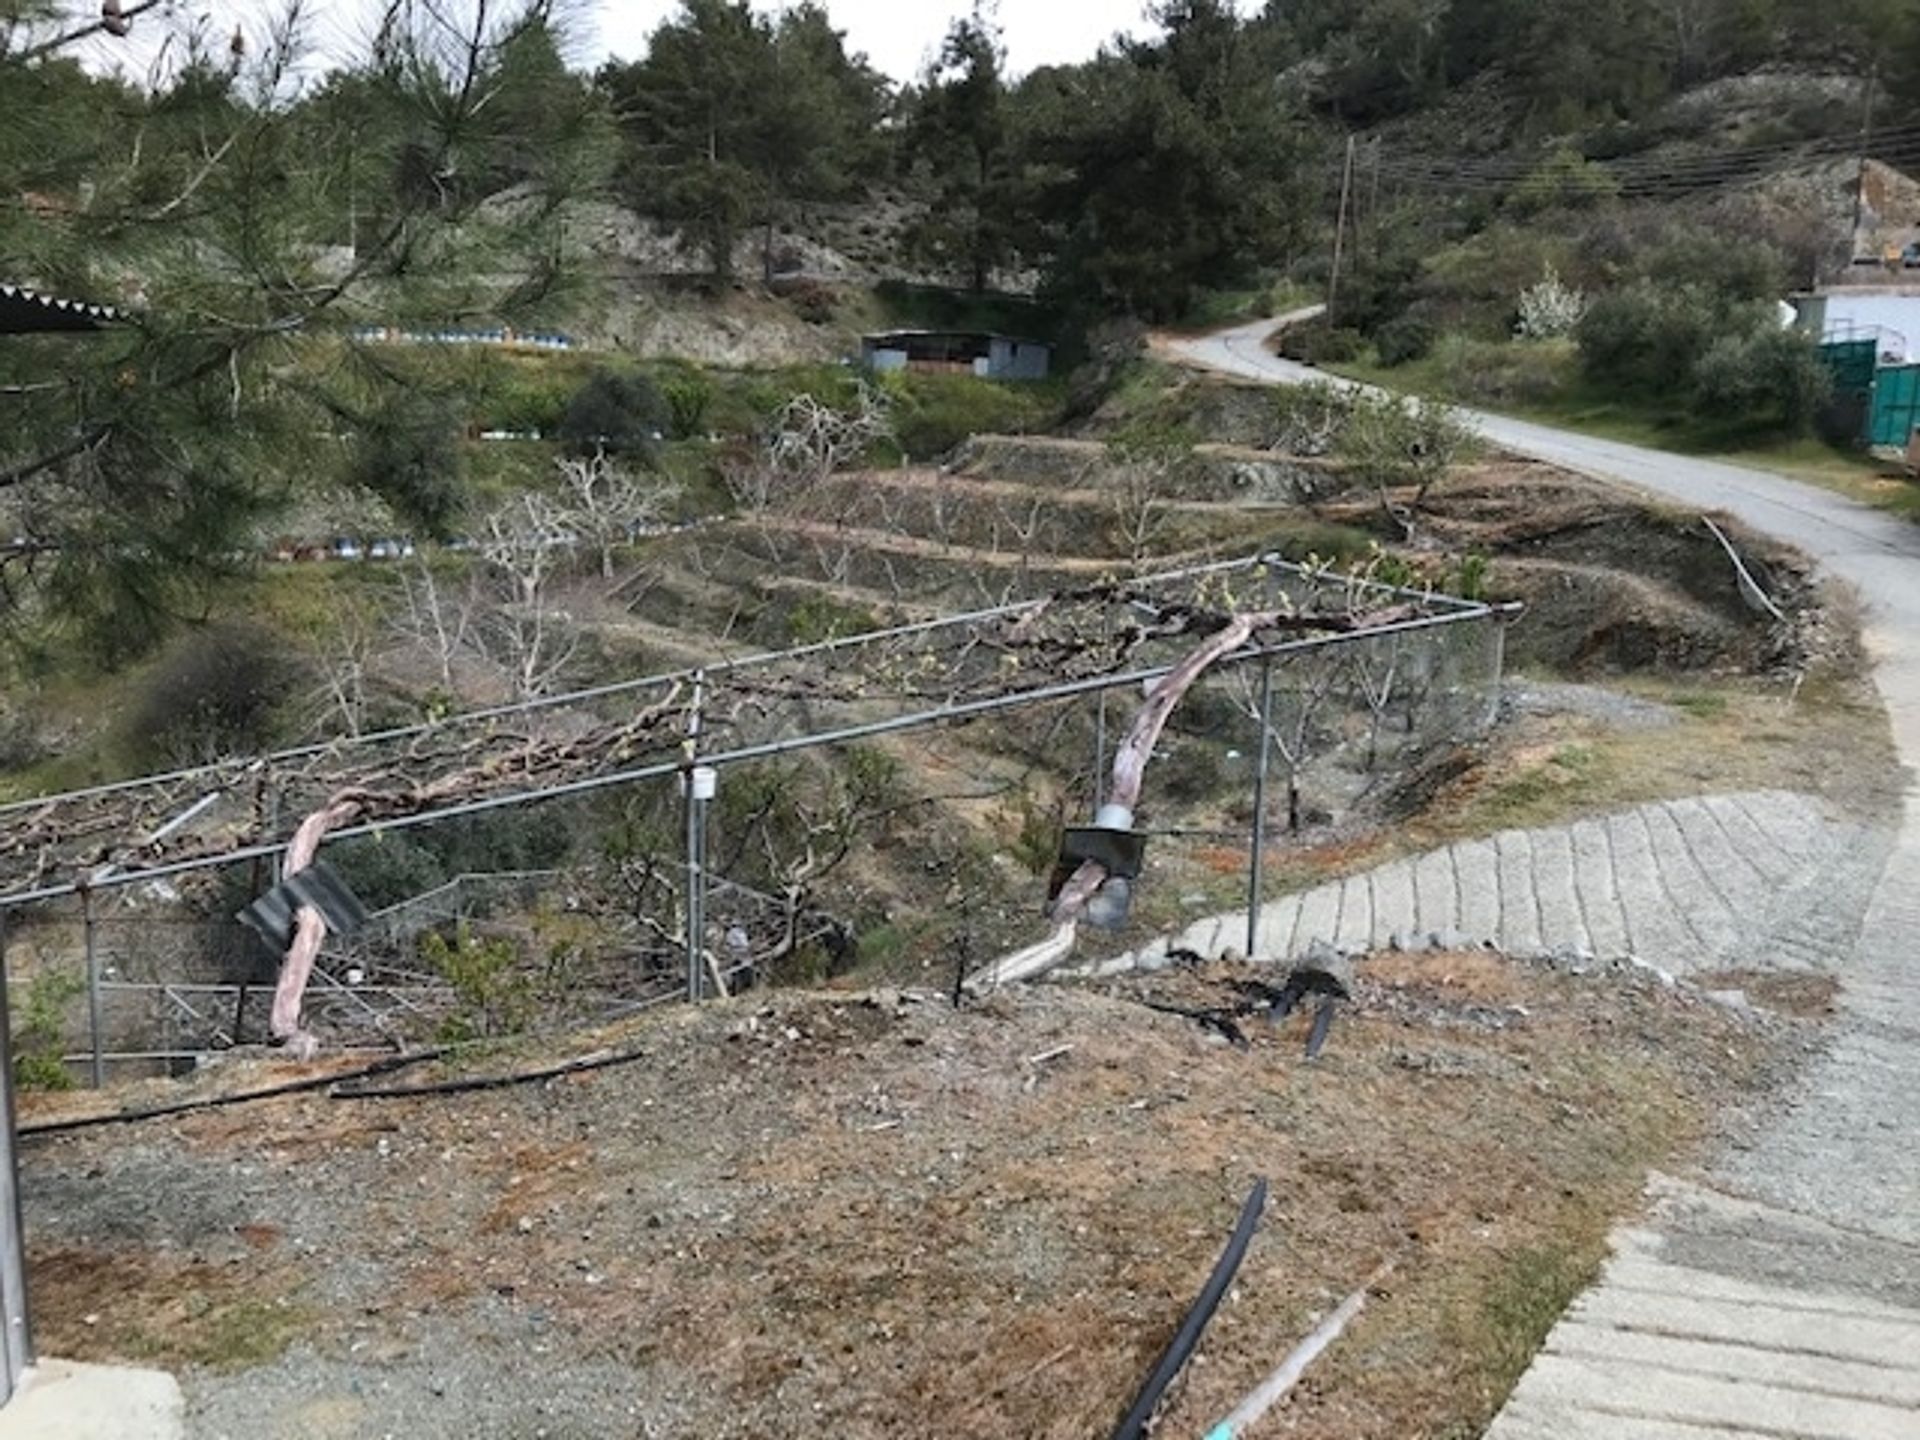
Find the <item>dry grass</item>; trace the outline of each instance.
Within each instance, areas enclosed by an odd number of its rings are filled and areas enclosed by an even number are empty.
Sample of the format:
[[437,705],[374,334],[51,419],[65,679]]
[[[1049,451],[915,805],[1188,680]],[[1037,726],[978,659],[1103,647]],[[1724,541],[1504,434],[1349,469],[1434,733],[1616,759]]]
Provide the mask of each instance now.
[[[1325,1437],[1475,1434],[1654,1166],[1677,1164],[1713,1109],[1762,1074],[1775,1035],[1757,1020],[1616,980],[1574,979],[1477,955],[1381,958],[1363,969],[1363,995],[1317,1068],[1300,1063],[1300,1030],[1254,1024],[1245,1054],[1133,1001],[1148,994],[1193,1004],[1219,998],[1235,971],[1136,979],[1117,991],[1029,991],[957,1014],[940,1003],[792,996],[665,1018],[625,1033],[649,1049],[646,1065],[493,1096],[358,1105],[312,1097],[193,1117],[144,1135],[135,1161],[122,1134],[83,1135],[30,1151],[30,1171],[93,1177],[36,1224],[35,1276],[50,1347],[87,1358],[159,1358],[192,1365],[266,1364],[287,1335],[279,1302],[304,1280],[295,1323],[324,1354],[355,1342],[374,1376],[386,1327],[423,1314],[475,1316],[483,1303],[552,1317],[551,1364],[610,1359],[631,1367],[638,1394],[673,1391],[691,1433],[830,1434],[1079,1437],[1109,1428],[1197,1289],[1254,1174],[1272,1176],[1275,1195],[1250,1259],[1165,1422],[1165,1434],[1199,1434],[1384,1257],[1399,1262],[1392,1286],[1289,1409],[1289,1434]],[[243,1156],[268,1161],[275,1199],[187,1260],[136,1240],[186,1222],[147,1182],[158,1162],[185,1181],[227,1174]],[[110,1212],[128,1240],[107,1248],[80,1242]],[[199,1320],[182,1312],[182,1290],[213,1297]],[[321,1235],[337,1250],[323,1263],[303,1247]]]

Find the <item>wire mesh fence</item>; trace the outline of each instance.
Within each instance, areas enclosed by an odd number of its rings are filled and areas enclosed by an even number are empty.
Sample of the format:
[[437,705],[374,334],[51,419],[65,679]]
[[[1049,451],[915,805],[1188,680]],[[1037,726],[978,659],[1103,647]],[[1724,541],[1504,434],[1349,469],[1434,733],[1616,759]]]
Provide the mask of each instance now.
[[350,818],[324,852],[372,910],[363,928],[326,946],[306,998],[306,1027],[341,1049],[506,1032],[528,1021],[574,1022],[773,980],[816,978],[886,954],[902,935],[938,933],[958,969],[1034,927],[1063,823],[1089,818],[1104,797],[1115,750],[1151,688],[1229,615],[1257,612],[1266,622],[1189,692],[1155,754],[1139,823],[1167,840],[1250,859],[1269,836],[1358,811],[1435,747],[1479,734],[1497,713],[1504,616],[1488,607],[1304,570],[1263,557],[1008,606],[309,749],[0,807],[0,866],[16,1044],[37,1063],[97,1076],[118,1065],[170,1066],[264,1037],[278,955],[232,916],[273,882],[273,863],[303,816],[349,795]]

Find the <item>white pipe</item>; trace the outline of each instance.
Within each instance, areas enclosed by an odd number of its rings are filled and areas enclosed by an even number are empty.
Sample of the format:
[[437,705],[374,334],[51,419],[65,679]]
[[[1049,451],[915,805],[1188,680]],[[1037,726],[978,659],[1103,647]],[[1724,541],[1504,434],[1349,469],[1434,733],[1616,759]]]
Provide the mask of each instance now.
[[1358,1290],[1351,1295],[1289,1355],[1279,1368],[1226,1418],[1207,1433],[1206,1440],[1236,1440],[1267,1414],[1298,1382],[1313,1361],[1331,1345],[1364,1307],[1369,1291],[1383,1281],[1392,1268],[1390,1263],[1383,1266]]

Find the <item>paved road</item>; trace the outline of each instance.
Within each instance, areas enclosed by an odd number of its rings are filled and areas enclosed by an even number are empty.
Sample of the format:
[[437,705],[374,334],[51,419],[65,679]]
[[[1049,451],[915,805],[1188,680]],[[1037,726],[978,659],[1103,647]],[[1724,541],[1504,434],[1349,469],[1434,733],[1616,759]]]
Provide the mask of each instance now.
[[[1355,950],[1493,947],[1514,956],[1584,955],[1607,961],[1633,959],[1679,976],[1723,969],[1826,970],[1833,952],[1852,948],[1886,854],[1881,831],[1827,811],[1819,802],[1798,794],[1774,791],[1655,803],[1565,826],[1506,832],[1395,862],[1268,903],[1261,911],[1253,954],[1271,961],[1298,957],[1319,941]],[[1094,968],[1101,975],[1164,968],[1173,949],[1211,956],[1246,945],[1245,911],[1202,918],[1180,934]]]
[[[1693,1184],[1667,1182],[1646,1228],[1623,1234],[1614,1263],[1560,1324],[1488,1435],[1500,1440],[1920,1440],[1920,796],[1910,784],[1898,835],[1854,947],[1825,956],[1845,982],[1836,1039],[1772,1122]],[[1920,529],[1830,494],[1760,471],[1601,440],[1472,411],[1469,418],[1497,445],[1698,508],[1719,510],[1808,553],[1862,597],[1878,684],[1909,772],[1920,769]],[[1264,342],[1288,317],[1173,345],[1189,362],[1279,385],[1317,378],[1315,371],[1271,356]]]

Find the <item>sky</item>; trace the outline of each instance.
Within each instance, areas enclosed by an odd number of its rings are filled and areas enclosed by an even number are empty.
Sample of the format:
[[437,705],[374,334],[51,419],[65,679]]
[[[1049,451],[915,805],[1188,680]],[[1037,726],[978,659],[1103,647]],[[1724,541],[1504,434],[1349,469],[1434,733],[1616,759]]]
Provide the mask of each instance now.
[[[1119,32],[1138,33],[1152,29],[1144,19],[1146,0],[1002,0],[997,10],[1012,72],[1020,75],[1042,66],[1086,60]],[[972,11],[972,0],[821,0],[837,28],[845,32],[850,50],[864,53],[875,67],[900,82],[915,79],[933,57],[953,20]],[[165,43],[170,32],[200,25],[221,48],[237,24],[247,32],[254,54],[260,53],[270,17],[280,14],[288,0],[171,0],[166,23],[137,22],[131,40],[94,39],[78,51],[85,64],[141,79],[159,57],[177,56],[178,39]],[[644,54],[651,31],[679,9],[678,0],[570,0],[579,33],[569,61],[590,68],[609,56],[633,60]],[[298,67],[303,75],[326,67],[327,58],[361,53],[375,26],[381,0],[306,0],[303,36],[314,64]],[[790,0],[751,0],[756,9],[774,14]],[[75,12],[93,9],[90,0],[72,0]]]
[[[1023,73],[1042,66],[1085,60],[1117,32],[1143,29],[1144,0],[1004,0],[999,17],[1013,71]],[[914,78],[932,56],[953,20],[971,11],[971,0],[823,0],[837,27],[847,32],[849,48],[865,52],[875,67],[899,81]],[[653,29],[678,8],[676,0],[599,0],[600,49],[621,58],[639,58]],[[776,11],[783,7],[778,0],[755,0],[756,9]]]

